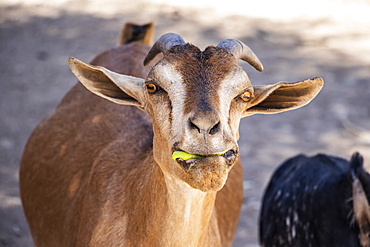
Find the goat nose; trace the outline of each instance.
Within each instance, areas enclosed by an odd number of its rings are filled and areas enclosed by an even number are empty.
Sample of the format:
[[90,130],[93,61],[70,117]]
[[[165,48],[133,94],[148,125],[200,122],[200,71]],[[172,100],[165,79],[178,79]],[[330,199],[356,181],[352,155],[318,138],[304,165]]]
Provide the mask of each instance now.
[[191,129],[196,130],[200,133],[203,134],[208,134],[213,135],[220,131],[220,120],[217,114],[200,113],[202,115],[198,114],[193,116],[189,118],[189,124]]

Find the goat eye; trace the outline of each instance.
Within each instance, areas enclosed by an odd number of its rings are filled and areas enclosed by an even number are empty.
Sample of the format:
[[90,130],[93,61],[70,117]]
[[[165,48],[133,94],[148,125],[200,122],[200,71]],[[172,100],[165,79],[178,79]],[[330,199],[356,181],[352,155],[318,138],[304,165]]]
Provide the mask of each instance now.
[[147,91],[151,94],[155,93],[157,90],[157,86],[155,84],[151,83],[148,83],[144,86],[146,86]]
[[241,96],[242,100],[246,102],[250,100],[251,96],[251,93],[249,92],[244,92]]

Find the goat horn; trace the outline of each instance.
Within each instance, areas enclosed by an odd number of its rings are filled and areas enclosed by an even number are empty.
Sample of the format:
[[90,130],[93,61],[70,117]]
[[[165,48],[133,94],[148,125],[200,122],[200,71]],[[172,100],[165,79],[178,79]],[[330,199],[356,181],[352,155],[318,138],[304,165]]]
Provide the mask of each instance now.
[[185,42],[182,37],[177,34],[173,33],[168,33],[163,35],[154,43],[154,44],[148,53],[145,59],[144,60],[144,66],[148,65],[155,57],[157,55],[162,52],[163,53],[173,47],[173,46],[185,44]]
[[234,39],[226,39],[222,41],[217,45],[217,46],[225,49],[231,52],[236,58],[236,59],[240,59],[247,62],[257,70],[261,72],[262,72],[263,68],[262,64],[258,58],[250,48],[242,42],[238,40]]

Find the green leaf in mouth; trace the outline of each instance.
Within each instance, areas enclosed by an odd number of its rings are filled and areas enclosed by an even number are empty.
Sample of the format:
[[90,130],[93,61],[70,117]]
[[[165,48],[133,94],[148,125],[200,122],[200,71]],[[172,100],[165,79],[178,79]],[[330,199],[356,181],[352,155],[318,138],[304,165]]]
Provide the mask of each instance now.
[[176,159],[178,158],[185,161],[191,159],[201,159],[205,157],[214,156],[220,156],[224,154],[222,153],[223,154],[207,155],[202,155],[192,154],[182,151],[174,151],[172,155],[172,159]]

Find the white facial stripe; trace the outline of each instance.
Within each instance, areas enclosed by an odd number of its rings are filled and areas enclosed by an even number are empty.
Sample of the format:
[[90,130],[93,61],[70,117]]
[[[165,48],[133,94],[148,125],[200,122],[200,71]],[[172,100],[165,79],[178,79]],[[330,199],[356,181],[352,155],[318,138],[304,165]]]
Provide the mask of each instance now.
[[157,65],[156,71],[156,75],[161,82],[161,87],[168,92],[172,92],[169,95],[172,105],[172,134],[175,140],[176,139],[183,134],[183,128],[182,130],[184,114],[185,96],[186,91],[181,74],[177,72],[173,66],[169,64],[164,65]]
[[[247,82],[249,81],[249,80],[245,72],[243,74],[241,70],[237,70],[239,71],[234,71],[226,76],[222,82],[221,81],[220,89],[218,93],[219,98],[220,102],[220,108],[221,120],[224,126],[228,126],[228,122],[230,105],[232,99],[237,96],[237,94],[241,93],[241,90],[248,86]],[[232,131],[229,128],[228,131]]]

